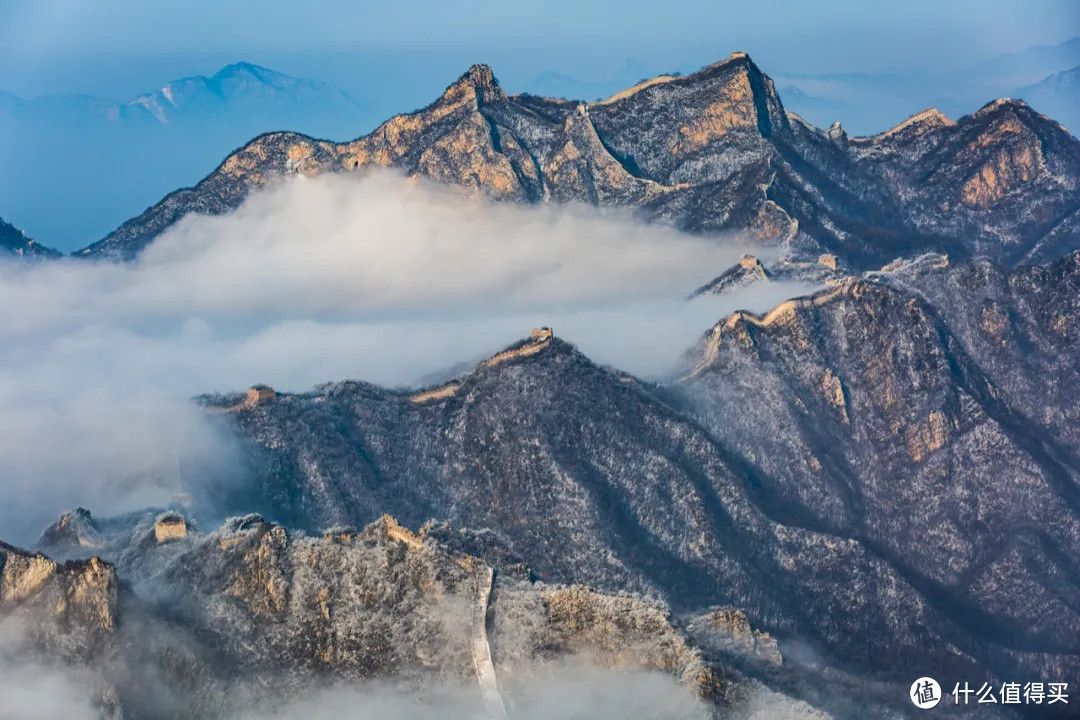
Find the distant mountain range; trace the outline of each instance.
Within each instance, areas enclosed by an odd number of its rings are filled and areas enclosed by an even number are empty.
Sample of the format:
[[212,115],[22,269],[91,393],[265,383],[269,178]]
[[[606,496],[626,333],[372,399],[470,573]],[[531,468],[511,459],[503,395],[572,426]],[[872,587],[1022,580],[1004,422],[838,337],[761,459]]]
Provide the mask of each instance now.
[[[27,100],[0,91],[0,107],[7,121],[56,123],[62,127],[68,124],[91,126],[96,123],[167,124],[195,123],[206,117],[221,115],[233,118],[274,111],[275,106],[286,113],[310,115],[313,110],[332,113],[341,109],[359,110],[361,106],[346,94],[317,81],[295,78],[249,63],[236,63],[223,68],[212,76],[193,76],[169,82],[160,89],[123,103],[85,95],[50,95]],[[302,110],[303,105],[313,105],[312,110]]]
[[1072,116],[1059,112],[1068,103],[1051,98],[1048,94],[1028,95],[1026,88],[1054,74],[1080,65],[1080,36],[1054,46],[1036,46],[1018,53],[999,55],[965,70],[950,72],[922,69],[899,73],[807,75],[779,73],[776,80],[782,87],[799,89],[801,96],[784,95],[789,107],[815,123],[825,125],[839,120],[854,133],[863,134],[878,132],[892,125],[897,117],[911,107],[934,106],[952,116],[963,115],[982,105],[987,97],[1012,97],[1025,99],[1036,109],[1061,121],[1076,132]]
[[362,133],[368,121],[364,106],[343,92],[317,81],[291,77],[250,63],[236,63],[208,77],[196,76],[170,82],[159,89],[124,102],[82,95],[57,95],[25,99],[0,91],[0,156],[5,160],[0,170],[0,212],[50,244],[70,249],[84,242],[88,233],[105,232],[136,208],[146,205],[173,187],[193,182],[226,153],[261,132],[296,128],[318,137],[348,139]]
[[632,86],[654,74],[648,66],[629,57],[620,69],[605,78],[593,80],[583,80],[558,72],[544,72],[530,79],[526,84],[524,90],[531,94],[547,97],[569,99],[600,100],[626,87]]
[[978,64],[970,71],[971,75],[994,83],[1000,87],[1017,87],[1033,83],[1055,72],[1080,64],[1080,37],[1075,37],[1056,45],[1048,46],[1035,46],[1020,52],[999,55]]
[[1035,84],[1016,90],[1014,94],[1062,122],[1076,135],[1080,130],[1080,65],[1067,70],[1056,73]]

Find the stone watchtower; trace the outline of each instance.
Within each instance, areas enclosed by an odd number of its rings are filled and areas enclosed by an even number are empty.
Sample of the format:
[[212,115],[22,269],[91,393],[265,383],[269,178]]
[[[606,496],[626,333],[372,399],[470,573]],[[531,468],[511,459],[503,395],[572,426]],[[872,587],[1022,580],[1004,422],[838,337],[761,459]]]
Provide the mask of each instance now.
[[174,512],[166,512],[157,517],[155,525],[155,539],[159,544],[170,540],[184,538],[187,534],[187,524],[185,518],[180,513]]
[[543,327],[531,329],[531,338],[533,342],[542,342],[551,339],[553,332],[551,328],[552,327],[544,326]]
[[276,393],[274,389],[267,385],[263,384],[257,384],[252,386],[247,392],[246,402],[250,405],[257,405],[272,399],[276,397]]

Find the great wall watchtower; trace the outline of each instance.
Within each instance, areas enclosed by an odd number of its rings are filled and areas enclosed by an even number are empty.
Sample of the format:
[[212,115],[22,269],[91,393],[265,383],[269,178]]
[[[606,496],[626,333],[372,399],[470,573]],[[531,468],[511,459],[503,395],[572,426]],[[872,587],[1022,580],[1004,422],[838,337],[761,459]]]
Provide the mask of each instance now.
[[186,537],[187,533],[187,524],[184,516],[177,512],[170,511],[162,514],[157,517],[155,524],[155,536],[156,542],[160,544],[172,540]]
[[262,384],[252,385],[247,392],[246,403],[252,406],[260,404],[276,397],[276,391],[268,385]]

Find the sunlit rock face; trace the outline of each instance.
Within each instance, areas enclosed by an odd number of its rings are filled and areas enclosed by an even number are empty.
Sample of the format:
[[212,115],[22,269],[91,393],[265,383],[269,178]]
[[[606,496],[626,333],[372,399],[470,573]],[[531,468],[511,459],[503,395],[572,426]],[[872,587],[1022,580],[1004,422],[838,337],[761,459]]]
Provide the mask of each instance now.
[[218,214],[235,209],[249,192],[279,177],[388,167],[461,187],[500,200],[523,202],[579,202],[640,208],[643,217],[699,233],[737,232],[765,246],[778,246],[790,260],[811,261],[826,252],[854,269],[874,269],[895,258],[926,251],[948,252],[955,257],[981,253],[1010,264],[1025,260],[1048,260],[1077,247],[1080,199],[1080,144],[1064,128],[1018,101],[999,100],[955,122],[933,109],[921,112],[881,135],[856,139],[837,129],[821,130],[786,112],[771,80],[742,52],[685,77],[662,76],[641,83],[600,102],[581,102],[506,95],[487,66],[474,66],[425,109],[393,117],[369,135],[347,143],[324,142],[288,132],[260,136],[233,155],[195,187],[178,191],[79,254],[129,260],[187,212]]
[[117,636],[119,618],[118,577],[114,566],[97,557],[67,562],[57,562],[45,555],[20,549],[0,542],[0,664],[8,674],[8,663],[29,664],[37,660],[67,668],[66,672],[74,677],[93,667],[92,678],[79,688],[97,708],[103,718],[120,720],[122,713],[112,681],[120,642]]
[[36,619],[52,617],[75,633],[86,633],[88,638],[110,633],[115,629],[117,610],[117,580],[114,568],[96,557],[83,561],[60,564],[43,555],[29,552],[0,543],[0,609],[5,613],[24,613]]

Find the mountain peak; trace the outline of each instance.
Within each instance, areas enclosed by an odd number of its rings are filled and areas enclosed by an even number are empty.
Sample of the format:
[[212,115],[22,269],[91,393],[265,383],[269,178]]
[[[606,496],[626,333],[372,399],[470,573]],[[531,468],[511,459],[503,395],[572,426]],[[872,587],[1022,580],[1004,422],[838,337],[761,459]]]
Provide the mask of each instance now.
[[276,75],[281,74],[268,68],[252,63],[245,61],[240,61],[224,66],[215,73],[215,77],[234,75],[240,73],[244,73],[259,74],[268,73]]
[[[772,80],[758,69],[746,53],[740,51],[687,76],[664,75],[645,81],[590,106],[594,111],[591,118],[599,134],[615,155],[632,164],[637,175],[662,184],[677,184],[702,171],[701,159],[712,147],[755,144],[788,130],[788,121]],[[651,117],[649,122],[634,127],[634,118]]]
[[8,254],[12,255],[45,258],[59,257],[60,253],[54,249],[41,245],[34,240],[26,236],[24,232],[0,218],[0,255]]
[[705,71],[730,64],[742,64],[749,68],[760,71],[754,63],[749,54],[744,51],[733,51],[728,57],[717,61],[705,67],[702,71]]
[[1058,125],[1057,121],[1042,114],[1032,107],[1024,99],[1004,97],[989,102],[974,112],[969,117],[974,120],[991,119],[1010,114],[1024,121],[1041,121]]
[[209,83],[218,83],[239,78],[253,78],[264,82],[266,77],[275,78],[288,77],[281,73],[246,61],[241,61],[223,66],[205,81]]
[[449,86],[440,100],[450,102],[456,105],[474,101],[479,105],[491,102],[498,102],[507,100],[507,96],[499,84],[490,66],[483,64],[474,64],[457,80]]
[[895,126],[874,137],[879,138],[886,138],[901,134],[915,136],[921,135],[926,132],[943,127],[953,126],[957,123],[936,108],[932,107],[913,115]]
[[729,73],[733,71],[743,73],[756,82],[768,78],[764,73],[754,62],[748,53],[741,51],[734,51],[727,57],[705,66],[696,72],[685,77],[692,78],[699,77],[708,77],[717,71]]
[[985,116],[998,111],[1013,110],[1019,110],[1029,112],[1033,111],[1024,100],[1007,97],[1002,97],[987,103],[972,114],[972,118]]
[[1022,99],[1005,97],[991,101],[968,116],[969,120],[992,126],[1003,124],[1015,130],[1022,126],[1038,134],[1048,131],[1062,133],[1068,136],[1068,130],[1056,120],[1040,113]]
[[783,107],[772,80],[757,66],[746,52],[736,50],[727,58],[710,65],[688,77],[704,80],[713,76],[728,77],[734,72],[736,77],[746,78],[740,82],[749,90],[747,98],[752,104],[756,115],[758,130],[762,136],[768,138],[780,128],[786,127],[787,121]]

